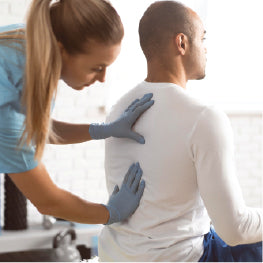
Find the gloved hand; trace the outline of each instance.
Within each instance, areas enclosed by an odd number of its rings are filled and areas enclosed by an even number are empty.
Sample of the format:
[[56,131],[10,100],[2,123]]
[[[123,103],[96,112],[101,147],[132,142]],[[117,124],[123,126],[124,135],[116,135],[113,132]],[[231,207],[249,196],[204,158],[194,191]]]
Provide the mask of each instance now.
[[124,112],[120,117],[120,118],[113,122],[108,124],[90,124],[89,131],[90,135],[92,139],[104,139],[112,136],[119,138],[128,138],[133,139],[141,144],[145,143],[144,137],[137,133],[132,131],[132,127],[135,123],[138,118],[148,109],[153,105],[154,101],[151,99],[154,94],[150,93],[149,94],[145,94],[143,98],[134,100],[131,104]]
[[141,182],[142,172],[138,162],[135,164],[131,165],[124,179],[120,191],[118,186],[116,185],[112,194],[109,199],[108,204],[104,206],[109,210],[110,217],[106,225],[122,221],[126,219],[133,214],[139,205],[140,200],[143,194],[145,186],[145,182],[143,179]]

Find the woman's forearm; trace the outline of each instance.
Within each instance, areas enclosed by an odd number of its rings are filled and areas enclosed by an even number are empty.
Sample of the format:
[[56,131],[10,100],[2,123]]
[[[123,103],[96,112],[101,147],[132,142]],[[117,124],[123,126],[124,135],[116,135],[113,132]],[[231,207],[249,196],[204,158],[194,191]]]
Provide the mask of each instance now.
[[69,192],[62,189],[59,189],[56,193],[56,200],[46,205],[42,205],[42,206],[38,208],[39,212],[43,214],[65,219],[66,220],[80,223],[91,224],[106,224],[109,219],[109,213],[106,207],[100,204],[88,202],[75,195],[74,195]]
[[57,137],[57,140],[55,141],[51,138],[50,137],[49,143],[54,144],[73,144],[80,143],[88,141],[92,139],[90,136],[89,131],[89,124],[76,124],[61,122],[56,120],[52,120],[52,127]]
[[23,194],[24,194],[41,213],[76,222],[90,224],[104,224],[108,222],[109,218],[109,211],[103,205],[89,202],[84,200],[77,196],[56,186],[51,179],[44,165],[40,164],[39,166],[29,171],[16,174],[9,174],[12,180]]

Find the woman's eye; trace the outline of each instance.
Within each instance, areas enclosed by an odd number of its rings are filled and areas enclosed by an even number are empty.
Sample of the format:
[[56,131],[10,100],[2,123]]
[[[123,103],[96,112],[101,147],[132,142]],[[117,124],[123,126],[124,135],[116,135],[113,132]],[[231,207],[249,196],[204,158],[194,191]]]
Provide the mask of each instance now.
[[92,69],[96,72],[100,72],[99,73],[103,71],[103,67],[98,67],[100,68],[96,68]]

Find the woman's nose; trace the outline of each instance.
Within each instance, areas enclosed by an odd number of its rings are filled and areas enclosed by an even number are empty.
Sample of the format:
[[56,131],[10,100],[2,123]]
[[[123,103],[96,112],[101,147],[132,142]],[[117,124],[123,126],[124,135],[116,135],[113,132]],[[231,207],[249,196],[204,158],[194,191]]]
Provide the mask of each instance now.
[[97,80],[101,82],[105,82],[106,70],[104,70],[97,75]]

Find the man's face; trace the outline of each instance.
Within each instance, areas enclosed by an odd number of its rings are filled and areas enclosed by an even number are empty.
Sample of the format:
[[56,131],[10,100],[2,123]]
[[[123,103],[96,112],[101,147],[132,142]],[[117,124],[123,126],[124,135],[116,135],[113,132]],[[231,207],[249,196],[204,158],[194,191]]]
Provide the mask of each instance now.
[[205,77],[206,59],[206,54],[207,52],[204,41],[205,40],[205,36],[206,30],[205,32],[203,24],[202,22],[198,15],[192,11],[190,11],[190,12],[193,17],[194,33],[192,41],[190,44],[189,52],[186,58],[186,65],[185,63],[188,81],[189,80],[203,79]]

